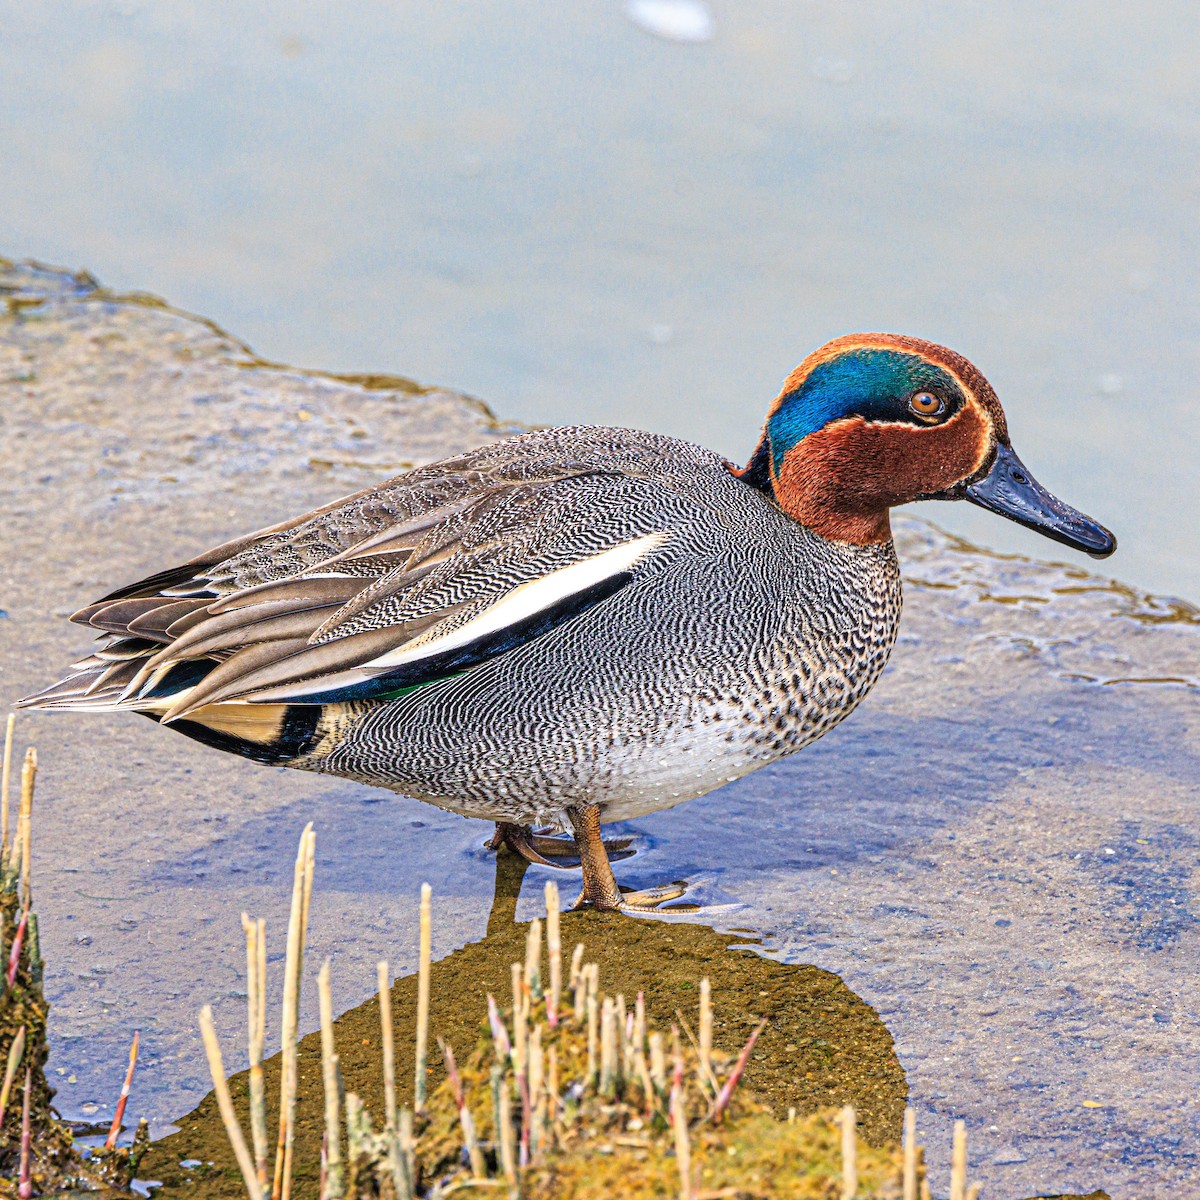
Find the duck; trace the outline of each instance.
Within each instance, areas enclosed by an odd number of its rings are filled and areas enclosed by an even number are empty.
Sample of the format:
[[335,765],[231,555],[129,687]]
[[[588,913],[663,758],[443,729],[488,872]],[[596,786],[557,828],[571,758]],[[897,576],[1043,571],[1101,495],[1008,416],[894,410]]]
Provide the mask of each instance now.
[[970,361],[944,346],[902,334],[868,333],[837,337],[807,356],[789,376],[768,410],[756,448],[744,467],[686,439],[590,424],[537,429],[426,465],[314,510],[237,538],[100,598],[71,616],[101,639],[64,679],[20,703],[28,708],[138,713],[209,746],[261,763],[329,774],[401,793],[496,826],[489,847],[507,847],[534,862],[582,868],[579,908],[648,910],[681,893],[682,884],[622,892],[601,826],[638,818],[700,796],[801,750],[848,717],[880,678],[895,642],[901,613],[901,575],[888,517],[893,508],[919,500],[967,501],[1098,559],[1116,550],[1113,533],[1042,488],[1013,450],[1003,409],[991,385]]

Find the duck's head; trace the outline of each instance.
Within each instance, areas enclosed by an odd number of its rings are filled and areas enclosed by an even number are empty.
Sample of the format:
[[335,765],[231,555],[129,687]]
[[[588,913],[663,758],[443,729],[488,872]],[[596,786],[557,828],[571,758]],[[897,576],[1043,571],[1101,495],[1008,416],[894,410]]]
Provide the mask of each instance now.
[[970,362],[943,346],[907,336],[877,333],[841,336],[808,356],[788,378],[768,414],[759,446],[740,477],[771,495],[789,516],[828,538],[864,545],[888,540],[890,508],[920,499],[965,499],[1100,559],[1114,552],[1117,540],[1106,528],[1061,501],[1036,482],[1011,448],[1004,412],[990,384]]

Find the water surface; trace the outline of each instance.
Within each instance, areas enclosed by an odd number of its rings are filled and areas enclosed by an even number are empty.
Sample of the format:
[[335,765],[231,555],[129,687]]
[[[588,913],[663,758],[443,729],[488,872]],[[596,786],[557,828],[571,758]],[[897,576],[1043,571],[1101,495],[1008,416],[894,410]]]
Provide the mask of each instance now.
[[[713,40],[685,46],[652,38],[625,17],[622,2],[412,5],[373,0],[348,6],[221,0],[66,0],[50,6],[0,0],[0,168],[6,181],[1,252],[93,267],[108,284],[154,291],[235,329],[268,358],[343,371],[395,369],[487,398],[501,413],[531,422],[624,422],[696,438],[740,460],[750,452],[765,406],[792,365],[827,337],[861,328],[903,330],[954,345],[984,369],[1007,406],[1018,452],[1048,486],[1115,529],[1122,541],[1116,571],[1149,589],[1200,599],[1200,458],[1186,450],[1200,439],[1196,200],[1200,194],[1200,12],[1194,4],[894,3],[776,0],[713,3]],[[1044,554],[1035,536],[960,505],[936,507],[933,519],[998,549]]]

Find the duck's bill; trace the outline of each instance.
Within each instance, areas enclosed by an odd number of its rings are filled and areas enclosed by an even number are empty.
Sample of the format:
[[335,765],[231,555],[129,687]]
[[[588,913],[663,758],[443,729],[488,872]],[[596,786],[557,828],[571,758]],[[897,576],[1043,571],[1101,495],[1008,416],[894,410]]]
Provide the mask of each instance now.
[[960,496],[981,507],[1008,518],[1059,542],[1097,558],[1105,558],[1116,550],[1116,538],[1108,529],[1058,499],[1036,481],[1009,447],[999,444],[992,467],[986,475],[963,489]]

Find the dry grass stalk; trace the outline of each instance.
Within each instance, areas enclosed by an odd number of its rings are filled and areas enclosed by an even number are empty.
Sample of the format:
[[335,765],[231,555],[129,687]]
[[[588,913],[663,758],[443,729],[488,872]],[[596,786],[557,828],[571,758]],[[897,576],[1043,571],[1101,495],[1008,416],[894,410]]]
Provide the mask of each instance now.
[[340,1065],[334,1042],[332,1002],[330,980],[330,961],[325,959],[318,977],[322,1062],[322,1072],[325,1108],[324,1175],[321,1191],[322,1200],[339,1200],[344,1190],[344,1172],[341,1154],[340,1083],[339,1077]]
[[267,1188],[269,1145],[267,1124],[264,1075],[262,1066],[265,1038],[266,1003],[265,998],[265,920],[253,921],[243,912],[242,922],[247,948],[247,996],[248,1018],[249,1096],[251,1133],[257,1177],[263,1189]]
[[19,862],[23,901],[27,909],[31,903],[31,856],[32,810],[37,770],[37,751],[32,746],[27,749],[25,759],[22,767],[20,807],[18,817],[17,839],[19,843],[20,858]]
[[297,1031],[300,985],[305,939],[304,927],[312,885],[312,867],[315,851],[315,836],[310,822],[302,833],[294,869],[292,901],[288,929],[281,1025],[282,1057],[279,1128],[271,1200],[289,1200],[291,1189],[291,1173],[295,1127],[295,1105],[297,1089]]
[[915,1111],[910,1107],[906,1106],[904,1120],[903,1169],[903,1200],[917,1200],[917,1168],[918,1150],[916,1142],[916,1122]]
[[0,872],[8,877],[7,882],[11,882],[14,875],[21,890],[23,907],[28,910],[30,903],[30,858],[31,816],[37,768],[37,753],[33,747],[28,747],[22,767],[21,790],[16,827],[4,861],[0,866]]
[[644,1037],[635,1040],[631,1075],[635,1076],[642,1087],[645,1100],[644,1111],[647,1119],[656,1107],[657,1090],[651,1076],[645,1052],[645,1041]]
[[535,1105],[540,1097],[545,1078],[545,1059],[542,1042],[542,1027],[539,1023],[533,1030],[529,1040],[528,1053],[528,1076],[531,1097]]
[[0,778],[0,861],[7,857],[9,846],[9,795],[13,736],[15,720],[15,714],[9,713],[7,717],[4,744],[2,766],[2,778]]
[[522,964],[514,962],[510,968],[511,1000],[515,1037],[519,1015],[525,1007],[525,995]]
[[751,1034],[741,1052],[725,1084],[720,1090],[714,1102],[712,1116],[713,1120],[720,1120],[743,1074],[756,1041],[767,1024],[765,1017]]
[[[707,1087],[714,1097],[718,1097],[720,1090],[720,1085],[713,1071],[711,1061],[711,1048],[707,1065],[701,1050],[700,1042],[692,1031],[681,1010],[677,1008],[676,1015],[697,1058],[697,1074],[703,1087]],[[676,1037],[679,1035],[676,1029]]]
[[590,991],[596,998],[598,1006],[600,997],[599,992],[599,964],[595,962],[587,964],[588,984]]
[[670,1112],[676,1156],[680,1177],[680,1200],[691,1200],[693,1193],[691,1178],[690,1143],[686,1115],[683,1102],[681,1081],[682,1069],[676,1071],[677,1078],[672,1088],[670,1103]]
[[22,1025],[10,1046],[2,1085],[0,1085],[0,1126],[2,1126],[13,1083],[24,1054],[27,1032],[26,1026]]
[[523,979],[523,970],[521,964],[513,962],[511,972],[513,995],[513,1045],[512,1058],[514,1070],[519,1077],[526,1073],[528,1028],[527,1015]]
[[388,964],[385,960],[377,963],[377,975],[381,1030],[381,1054],[383,1070],[386,1134],[390,1161],[397,1195],[403,1197],[411,1195],[411,1185],[401,1151],[399,1132],[395,1077],[394,1032]]
[[621,1069],[623,1078],[627,1080],[633,1079],[637,1073],[637,1058],[642,1048],[642,1044],[637,1040],[636,1017],[634,1013],[627,1013],[623,1027]]
[[617,1017],[613,1000],[606,996],[603,1000],[600,1021],[600,1091],[602,1095],[609,1096],[615,1091],[617,1082]]
[[211,1006],[206,1005],[200,1012],[199,1020],[203,1040],[219,1111],[248,1193],[252,1200],[263,1200],[264,1192],[258,1180],[257,1174],[234,1110],[226,1078],[219,1044],[213,1023]]
[[415,1195],[416,1167],[415,1149],[416,1145],[413,1127],[413,1112],[407,1108],[402,1108],[399,1113],[398,1126],[398,1141],[402,1163],[405,1171],[405,1191],[400,1193],[400,1200],[412,1200]]
[[649,1034],[650,1058],[650,1073],[656,1092],[661,1095],[666,1089],[666,1061],[664,1044],[661,1032],[656,1031]]
[[494,1072],[494,1087],[498,1094],[498,1099],[496,1120],[499,1134],[501,1167],[509,1186],[510,1195],[518,1195],[516,1148],[512,1117],[510,1092],[504,1083],[498,1072]]
[[355,1169],[364,1151],[363,1140],[363,1114],[362,1103],[357,1094],[349,1091],[345,1096],[345,1118],[347,1137],[347,1147],[348,1163],[352,1171]]
[[25,1074],[22,1109],[22,1121],[20,1143],[19,1177],[18,1194],[19,1200],[30,1200],[33,1194],[31,1173],[32,1143],[31,1118],[32,1068],[27,1067]]
[[520,1120],[519,1151],[518,1163],[521,1168],[527,1167],[530,1163],[530,1154],[532,1131],[532,1101],[528,1078],[525,1074],[516,1076],[516,1084],[521,1107]]
[[494,997],[488,992],[487,997],[489,1024],[497,1057],[500,1062],[507,1061],[512,1052],[511,1042]]
[[115,1148],[119,1136],[137,1062],[139,1045],[139,1031],[135,1030],[130,1050],[127,1071],[120,1094],[108,1135],[104,1144],[105,1150],[111,1150]]
[[587,1073],[585,1082],[588,1087],[593,1085],[598,1076],[599,1024],[599,1010],[597,990],[593,985],[592,968],[595,964],[588,964],[585,970],[587,1036]]
[[542,995],[541,981],[542,923],[541,918],[535,918],[530,924],[526,941],[526,955],[524,969],[524,983],[526,1004],[535,999],[541,999]]
[[472,1177],[478,1179],[487,1177],[487,1168],[475,1129],[474,1121],[465,1097],[452,1048],[449,1043],[439,1038],[438,1042],[442,1050],[448,1078],[453,1089],[463,1135],[464,1143],[471,1169]]
[[546,1099],[546,1078],[545,1074],[546,1062],[542,1044],[542,1026],[540,1022],[535,1028],[530,1038],[529,1049],[529,1083],[531,1128],[530,1143],[531,1159],[536,1160],[545,1148],[545,1135],[547,1106]]
[[857,1125],[855,1109],[848,1105],[842,1108],[840,1115],[841,1132],[842,1200],[853,1200],[858,1190],[857,1139]]
[[549,988],[547,1006],[547,1018],[551,1028],[557,1028],[562,986],[562,960],[560,918],[561,914],[559,893],[557,884],[552,881],[546,881],[544,892],[547,912],[546,923],[546,932],[549,978]]
[[715,1079],[712,1064],[712,1051],[713,1021],[710,980],[706,977],[700,981],[699,994],[699,1052],[701,1071],[710,1080]]
[[628,1012],[623,993],[618,993],[614,1000],[616,1027],[616,1071],[619,1079],[628,1078],[632,1072],[631,1048],[632,1034],[632,1017]]
[[6,986],[11,989],[14,984],[19,965],[21,952],[30,917],[30,911],[27,905],[23,910],[15,933],[9,956],[5,978]]
[[431,886],[427,884],[422,884],[420,896],[419,931],[418,996],[415,1060],[414,1103],[416,1112],[423,1113],[426,1105],[428,1036],[430,997],[431,948]]
[[967,1154],[967,1134],[964,1120],[956,1120],[953,1127],[953,1136],[950,1181],[950,1200],[966,1200]]
[[577,1022],[582,1020],[585,1014],[586,1000],[586,990],[583,986],[582,979],[584,948],[583,943],[577,943],[573,950],[568,977],[568,987],[572,993],[574,1012],[574,1017]]
[[966,1200],[979,1200],[982,1190],[982,1184],[978,1183],[974,1183],[967,1189],[966,1196]]

